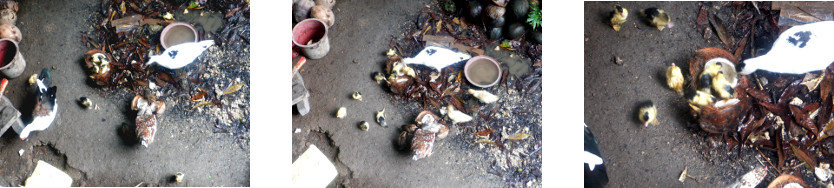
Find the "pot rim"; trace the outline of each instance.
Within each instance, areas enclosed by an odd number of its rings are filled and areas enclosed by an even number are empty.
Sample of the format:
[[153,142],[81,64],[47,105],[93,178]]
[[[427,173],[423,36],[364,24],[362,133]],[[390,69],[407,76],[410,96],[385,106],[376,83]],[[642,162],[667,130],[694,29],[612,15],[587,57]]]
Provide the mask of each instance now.
[[303,20],[295,25],[294,27],[293,25],[292,36],[292,41],[295,46],[298,46],[303,48],[307,48],[312,47],[317,45],[323,40],[319,40],[318,42],[310,44],[311,45],[301,44],[297,42],[299,41],[296,41],[295,33],[298,26],[309,22],[315,22],[322,25],[324,28],[324,33],[321,38],[326,38],[329,31],[329,26],[322,20],[315,18],[309,18],[304,20]]
[[[11,39],[7,39],[3,38],[5,39],[0,39],[0,42],[4,41],[8,41],[12,43],[14,45],[15,49],[15,53],[14,58],[13,58],[5,65],[1,67],[0,66],[0,70],[3,70],[8,68],[11,67],[11,66],[18,57],[17,57],[20,52],[19,46],[17,42],[15,40]],[[3,65],[1,64],[5,62],[0,62],[0,65]],[[0,58],[2,58],[1,56]]]
[[[464,67],[464,74],[466,78],[471,84],[482,88],[486,88],[491,87],[495,85],[501,80],[501,76],[502,70],[500,65],[494,58],[484,55],[480,55],[471,58],[467,61]],[[468,71],[473,63],[476,62],[481,59],[485,59],[493,63],[497,68],[497,74],[500,76],[497,76],[496,80],[491,83],[486,85],[482,85],[478,83],[473,82],[469,75]]]
[[194,42],[198,42],[199,41],[199,37],[197,32],[195,28],[189,23],[185,22],[173,22],[165,27],[162,31],[160,35],[160,44],[161,44],[163,48],[167,49],[169,47],[166,41],[168,31],[173,28],[179,26],[184,26],[191,30],[193,32],[194,36]]

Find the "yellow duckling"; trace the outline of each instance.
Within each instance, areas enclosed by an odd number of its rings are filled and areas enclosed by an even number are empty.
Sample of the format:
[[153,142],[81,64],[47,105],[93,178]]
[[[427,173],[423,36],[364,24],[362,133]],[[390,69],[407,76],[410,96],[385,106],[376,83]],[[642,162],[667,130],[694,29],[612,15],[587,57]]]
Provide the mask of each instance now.
[[673,63],[672,64],[672,65],[667,68],[666,76],[667,78],[667,82],[668,86],[679,94],[679,95],[683,93],[683,86],[685,81],[680,68]]
[[627,19],[628,13],[627,9],[624,8],[618,5],[616,5],[613,12],[612,13],[612,18],[610,19],[611,25],[615,31],[619,31],[620,29],[620,24],[624,23]]
[[653,125],[658,125],[659,123],[656,116],[657,114],[657,110],[652,101],[649,101],[649,102],[642,104],[639,110],[638,118],[644,123],[644,127],[647,127],[650,123]]

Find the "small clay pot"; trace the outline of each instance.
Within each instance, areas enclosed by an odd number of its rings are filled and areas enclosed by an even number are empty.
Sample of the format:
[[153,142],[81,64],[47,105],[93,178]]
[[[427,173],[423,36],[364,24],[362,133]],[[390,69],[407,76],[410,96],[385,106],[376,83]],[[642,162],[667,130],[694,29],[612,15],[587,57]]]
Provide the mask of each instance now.
[[[472,84],[479,87],[486,88],[493,86],[498,83],[501,77],[502,70],[500,64],[494,59],[488,56],[481,55],[480,56],[473,57],[468,60],[464,66],[464,74],[467,80]],[[485,82],[481,82],[473,80],[476,74],[485,74],[490,75],[494,74],[495,76],[494,81]],[[478,64],[482,63],[486,63],[484,64],[492,65],[490,69],[484,69],[476,70],[472,68]],[[496,72],[473,72],[476,71],[483,71],[485,70],[493,70]]]
[[[186,42],[196,42],[199,40],[199,36],[196,30],[192,25],[186,22],[175,22],[166,26],[162,31],[160,35],[160,42],[163,47],[167,49],[172,46]],[[190,30],[193,35],[185,36],[176,36],[174,32],[175,30]],[[173,37],[182,37],[187,39],[178,38]],[[193,41],[188,39],[190,39],[193,38]]]

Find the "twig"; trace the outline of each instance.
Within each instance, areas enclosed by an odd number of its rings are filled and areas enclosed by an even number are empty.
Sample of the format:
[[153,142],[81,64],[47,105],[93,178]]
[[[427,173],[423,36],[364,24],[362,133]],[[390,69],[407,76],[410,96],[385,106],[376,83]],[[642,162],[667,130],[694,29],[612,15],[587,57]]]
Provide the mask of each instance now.
[[780,174],[781,174],[781,170],[770,161],[768,157],[764,155],[761,151],[757,149],[757,150],[763,158],[765,158],[766,161],[772,166],[773,166],[773,169],[776,169],[777,173]]
[[144,182],[140,182],[140,183],[135,186],[136,187],[140,187],[143,183],[144,185]]

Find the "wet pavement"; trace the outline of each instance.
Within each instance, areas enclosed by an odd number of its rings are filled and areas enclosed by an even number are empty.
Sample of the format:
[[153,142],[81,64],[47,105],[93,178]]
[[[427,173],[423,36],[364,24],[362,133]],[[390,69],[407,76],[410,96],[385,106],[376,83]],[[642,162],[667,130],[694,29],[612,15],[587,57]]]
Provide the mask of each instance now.
[[[611,187],[724,187],[733,183],[738,177],[762,163],[757,160],[758,151],[746,149],[739,155],[736,150],[729,150],[724,147],[712,148],[705,132],[694,124],[685,101],[666,85],[665,76],[666,66],[675,63],[687,71],[689,60],[699,48],[723,46],[713,34],[712,40],[704,40],[703,31],[695,28],[699,7],[698,2],[584,2],[584,121],[591,129],[598,140],[607,168]],[[652,7],[662,8],[671,14],[675,27],[659,31],[641,16],[639,10]],[[653,100],[658,109],[659,125],[643,127],[636,116],[639,102]],[[619,32],[615,32],[607,23],[613,6],[619,4],[629,10],[629,16]],[[724,2],[716,2],[708,9],[718,12],[729,9]],[[689,175],[695,177],[682,183],[677,179],[687,166]],[[615,56],[622,59],[622,66],[614,63]],[[775,170],[770,170],[767,179],[774,179]]]
[[[333,9],[336,21],[329,31],[331,50],[323,59],[308,60],[300,72],[310,93],[311,112],[302,117],[294,108],[292,118],[292,141],[292,156],[293,161],[312,144],[321,149],[335,165],[339,174],[330,186],[341,185],[352,187],[472,187],[541,186],[541,152],[532,151],[541,146],[540,139],[529,139],[521,141],[509,141],[518,148],[516,152],[538,156],[538,168],[524,166],[524,170],[539,171],[536,181],[508,182],[493,170],[496,155],[507,164],[512,152],[500,152],[490,144],[477,144],[471,129],[464,126],[450,126],[449,136],[435,143],[433,154],[427,158],[414,161],[408,152],[400,152],[395,148],[401,125],[413,123],[423,102],[405,102],[393,95],[386,86],[379,85],[371,78],[372,72],[384,72],[384,62],[389,59],[385,55],[392,38],[403,38],[402,32],[410,30],[421,11],[427,5],[436,6],[436,1],[382,1],[360,2],[347,0],[338,2]],[[539,131],[535,137],[541,137],[541,105],[518,106],[519,110],[528,106],[538,118],[507,124],[514,129],[530,125],[529,129]],[[385,114],[389,127],[385,128],[374,122],[376,112],[386,108]],[[515,92],[511,97],[541,100],[540,89],[538,94],[524,95]],[[347,118],[337,119],[334,115],[340,107],[347,107]],[[370,122],[370,129],[364,132],[358,128],[360,120]],[[364,99],[360,101],[350,98],[354,91],[360,91]],[[494,93],[507,90],[496,87],[489,90]],[[528,67],[533,63],[528,61]]]
[[[99,1],[20,1],[17,25],[24,36],[20,44],[21,52],[28,63],[22,77],[10,80],[6,95],[26,116],[32,108],[31,90],[26,83],[29,76],[47,67],[52,71],[53,83],[58,86],[59,116],[47,131],[36,132],[25,141],[21,141],[13,131],[7,132],[0,141],[0,186],[17,186],[22,184],[34,168],[37,160],[43,160],[67,172],[73,179],[74,186],[249,186],[249,147],[241,148],[235,138],[224,133],[213,133],[213,122],[197,117],[192,113],[165,113],[161,118],[154,143],[147,148],[124,141],[118,132],[124,123],[133,125],[128,95],[109,96],[103,91],[88,84],[88,79],[84,70],[82,58],[88,48],[81,41],[81,33],[91,29],[87,19],[100,10]],[[79,97],[89,97],[98,108],[90,110],[84,109],[75,102]],[[171,183],[171,177],[178,172],[186,174],[183,184]],[[178,105],[186,104],[169,104],[169,110]],[[17,153],[21,149],[25,150],[22,156]]]

